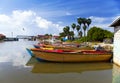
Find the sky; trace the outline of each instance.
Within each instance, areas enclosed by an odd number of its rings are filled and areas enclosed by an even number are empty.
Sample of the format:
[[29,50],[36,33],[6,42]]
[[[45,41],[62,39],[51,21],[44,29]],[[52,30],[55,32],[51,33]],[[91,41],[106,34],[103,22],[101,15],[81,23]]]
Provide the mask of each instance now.
[[72,23],[78,24],[77,21],[77,19],[78,17],[89,18],[93,21],[92,22],[90,25],[90,27],[96,26],[113,32],[115,30],[111,27],[108,26],[116,19],[120,16],[120,4],[119,6],[120,0],[0,0],[0,33],[6,35],[7,37],[21,35],[30,35],[28,36],[35,35],[42,35],[46,34],[59,35],[60,32],[62,32],[64,27],[67,26],[71,26]]

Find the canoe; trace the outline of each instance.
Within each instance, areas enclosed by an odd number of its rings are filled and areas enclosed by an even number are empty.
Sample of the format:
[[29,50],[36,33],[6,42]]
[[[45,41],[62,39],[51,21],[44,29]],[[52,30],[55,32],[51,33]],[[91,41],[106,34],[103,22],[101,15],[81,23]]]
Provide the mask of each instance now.
[[30,49],[37,59],[40,60],[38,59],[45,61],[60,62],[93,62],[104,61],[108,61],[112,59],[112,54],[111,52],[101,51],[97,51],[93,50],[95,51],[91,50],[93,51],[87,50],[89,51],[85,50],[87,51],[81,51],[77,52],[79,51],[75,52],[77,51],[67,50],[68,51],[64,50],[59,50],[61,49],[55,50],[43,50],[37,49],[33,48],[35,49]]
[[69,50],[93,50],[93,48],[89,47],[82,46],[82,47],[75,45],[63,45],[65,44],[61,45],[63,44],[57,45],[49,45],[41,44],[37,44],[33,46],[36,48],[47,48],[56,49]]
[[[54,48],[41,47],[42,48],[38,48],[36,49],[45,50],[53,50]],[[30,49],[26,48],[26,49],[29,54],[29,55],[33,57],[34,55]]]
[[39,48],[43,47],[50,48],[54,48],[54,46],[53,45],[49,45],[41,44],[36,44],[32,46],[36,47],[34,48]]
[[29,55],[33,57],[34,55],[30,49],[26,48],[26,49],[29,54]]

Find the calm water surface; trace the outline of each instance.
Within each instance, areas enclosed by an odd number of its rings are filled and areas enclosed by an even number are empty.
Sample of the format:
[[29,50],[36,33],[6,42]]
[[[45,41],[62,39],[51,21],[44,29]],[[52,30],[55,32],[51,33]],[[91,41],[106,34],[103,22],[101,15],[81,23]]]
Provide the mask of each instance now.
[[[114,68],[112,63],[55,63],[39,62],[37,61],[33,58],[27,53],[26,48],[30,48],[37,42],[29,41],[15,41],[13,42],[0,42],[0,83],[119,83],[119,82],[115,80],[120,76],[120,73],[117,78],[116,75],[112,74],[116,71],[117,71],[116,66]],[[114,72],[111,71],[114,70]]]

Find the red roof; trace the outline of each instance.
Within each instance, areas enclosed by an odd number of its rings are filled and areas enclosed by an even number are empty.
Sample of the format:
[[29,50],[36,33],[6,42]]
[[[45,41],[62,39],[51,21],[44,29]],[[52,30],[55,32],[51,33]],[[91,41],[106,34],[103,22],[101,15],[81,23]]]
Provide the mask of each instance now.
[[0,38],[1,36],[5,36],[6,35],[0,34]]

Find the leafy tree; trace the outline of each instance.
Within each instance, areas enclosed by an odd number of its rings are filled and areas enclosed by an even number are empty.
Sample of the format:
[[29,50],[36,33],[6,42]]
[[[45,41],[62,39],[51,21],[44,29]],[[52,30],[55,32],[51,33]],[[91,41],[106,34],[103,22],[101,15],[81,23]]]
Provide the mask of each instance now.
[[72,31],[70,31],[70,27],[68,26],[67,26],[63,28],[63,32],[59,34],[61,38],[62,37],[66,37],[67,36],[70,41],[71,38],[72,40],[74,36],[74,32]]
[[67,35],[63,32],[59,33],[60,37],[65,37]]
[[111,38],[115,35],[109,31],[105,30],[104,31],[104,38]]
[[104,30],[99,27],[94,26],[94,27],[91,28],[88,32],[88,40],[91,41],[101,41],[101,42],[106,38],[112,38],[113,37],[113,33],[109,31],[105,30]]
[[70,37],[69,32],[70,28],[71,27],[67,26],[63,28],[63,30],[66,35],[66,37],[67,35],[69,40]]
[[45,36],[49,36],[49,34],[45,34]]

